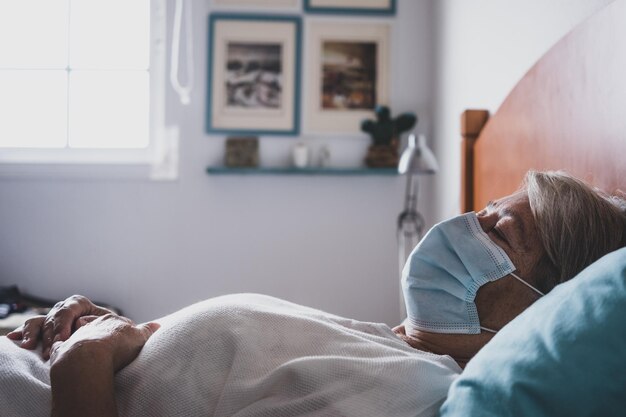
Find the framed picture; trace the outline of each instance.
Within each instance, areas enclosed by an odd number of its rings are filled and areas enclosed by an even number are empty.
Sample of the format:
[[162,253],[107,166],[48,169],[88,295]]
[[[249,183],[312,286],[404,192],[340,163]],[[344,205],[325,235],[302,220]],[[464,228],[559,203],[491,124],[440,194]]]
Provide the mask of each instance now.
[[360,131],[360,124],[363,119],[374,118],[374,109],[376,105],[389,105],[389,37],[390,29],[388,24],[312,22],[307,27],[307,57],[306,130],[316,132],[355,133]]
[[270,7],[294,7],[298,5],[298,0],[213,0],[213,4],[217,5],[230,6],[247,6]]
[[396,0],[304,0],[304,4],[306,12],[317,13],[357,14],[380,15],[394,15],[396,12]]
[[297,135],[300,129],[299,104],[301,21],[299,17],[283,16],[261,16],[230,14],[212,14],[209,18],[209,39],[207,97],[207,132],[252,135],[268,134],[277,135]]

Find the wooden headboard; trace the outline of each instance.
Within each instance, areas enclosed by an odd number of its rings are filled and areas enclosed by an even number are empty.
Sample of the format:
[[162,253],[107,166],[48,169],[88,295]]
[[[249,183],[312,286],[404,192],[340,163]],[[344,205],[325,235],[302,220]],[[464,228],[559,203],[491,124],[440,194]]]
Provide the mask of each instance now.
[[463,156],[462,211],[480,210],[490,200],[509,194],[517,189],[528,170],[564,170],[609,192],[619,189],[626,190],[626,0],[617,0],[581,24],[561,40],[539,60],[511,92],[495,115],[489,119],[487,111],[469,110],[462,115]]

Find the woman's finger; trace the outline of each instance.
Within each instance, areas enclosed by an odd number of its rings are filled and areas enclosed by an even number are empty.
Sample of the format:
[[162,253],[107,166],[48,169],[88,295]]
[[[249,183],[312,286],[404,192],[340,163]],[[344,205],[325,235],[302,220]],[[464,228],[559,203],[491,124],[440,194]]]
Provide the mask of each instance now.
[[50,349],[50,353],[49,354],[51,358],[63,343],[62,341],[57,341],[53,343]]
[[12,340],[22,340],[23,336],[23,326],[21,326],[6,334],[7,338],[11,339]]
[[146,341],[162,326],[158,323],[156,322],[149,322],[137,326],[140,330],[141,332],[144,336]]
[[41,331],[41,327],[37,322],[33,323],[24,326],[22,341],[20,347],[31,350],[35,349],[37,347],[39,340],[39,335]]
[[20,347],[30,349],[34,349],[38,343],[41,326],[46,316],[36,316],[28,319],[24,324],[8,334],[6,336],[12,340],[21,341]]
[[52,345],[54,336],[53,327],[54,322],[52,317],[48,316],[44,322],[41,331],[42,331],[41,335],[42,345],[42,356],[44,360],[49,359],[49,352]]
[[12,340],[22,340],[23,333],[24,329],[24,325],[21,325],[21,326],[14,330],[13,330],[6,334],[7,337]]
[[75,330],[76,330],[90,323],[99,317],[100,316],[93,315],[89,315],[91,316],[86,316],[80,317],[77,321],[76,319]]
[[63,305],[55,310],[50,316],[52,340],[56,340],[65,341],[70,337],[75,326],[75,321],[82,316],[87,314],[91,314],[89,309],[82,300],[78,299],[77,296],[72,296],[63,302]]
[[6,334],[7,337],[12,340],[22,340],[24,337],[24,333],[25,329],[34,327],[32,326],[40,327],[46,317],[42,315],[40,316],[35,316],[28,319],[24,322],[24,324],[18,327],[14,330]]

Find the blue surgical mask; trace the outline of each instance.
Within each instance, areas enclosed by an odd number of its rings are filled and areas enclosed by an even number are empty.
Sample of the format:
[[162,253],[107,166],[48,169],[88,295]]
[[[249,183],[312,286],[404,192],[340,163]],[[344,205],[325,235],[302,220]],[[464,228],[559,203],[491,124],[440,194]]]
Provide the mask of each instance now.
[[539,294],[543,294],[513,273],[516,268],[503,249],[494,243],[483,230],[475,213],[470,212],[440,223],[433,227],[424,237],[412,252],[404,268],[402,276],[402,284],[407,313],[405,326],[408,333],[415,329],[438,333],[477,334],[484,330],[490,332],[496,331],[481,326],[474,300],[479,288],[486,283],[497,280],[510,274]]

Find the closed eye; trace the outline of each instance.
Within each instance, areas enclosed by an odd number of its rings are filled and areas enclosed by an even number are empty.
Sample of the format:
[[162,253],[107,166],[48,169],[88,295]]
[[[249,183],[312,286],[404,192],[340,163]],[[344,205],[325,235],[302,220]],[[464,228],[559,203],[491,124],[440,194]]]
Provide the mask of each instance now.
[[492,230],[495,235],[501,240],[502,240],[508,244],[509,244],[509,242],[506,236],[498,227],[494,227]]

